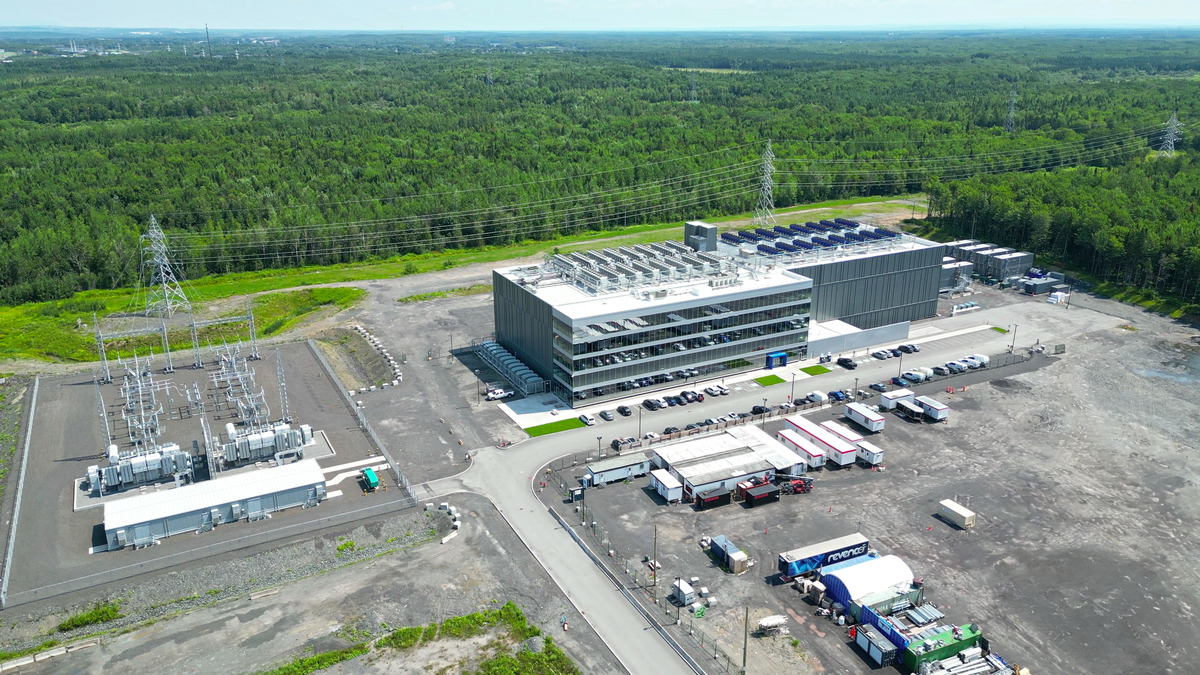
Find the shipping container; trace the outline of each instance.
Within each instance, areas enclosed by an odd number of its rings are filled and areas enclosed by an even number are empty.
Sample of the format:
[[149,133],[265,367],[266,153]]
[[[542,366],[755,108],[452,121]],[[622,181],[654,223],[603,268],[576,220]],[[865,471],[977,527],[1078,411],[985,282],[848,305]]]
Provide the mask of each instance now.
[[872,410],[868,406],[855,402],[847,405],[844,411],[844,416],[865,429],[873,433],[877,433],[883,431],[885,424],[885,420],[884,416]]
[[697,508],[701,510],[731,503],[731,490],[721,487],[696,494],[695,503]]
[[915,395],[911,390],[905,389],[899,389],[893,391],[883,392],[880,396],[880,407],[887,410],[894,409],[900,401],[912,401]]
[[939,421],[947,419],[949,414],[949,407],[927,396],[916,397],[915,402],[924,412],[924,414],[934,420]]
[[786,578],[794,577],[814,571],[825,565],[840,562],[869,554],[869,541],[860,532],[781,553],[778,558],[778,569],[781,575]]
[[888,640],[883,638],[870,628],[864,625],[853,628],[856,632],[855,643],[865,652],[872,662],[882,667],[886,667],[897,664],[898,659],[898,648]]
[[952,500],[947,499],[939,502],[940,506],[939,515],[948,521],[956,525],[962,529],[969,529],[974,527],[976,514],[972,511]]

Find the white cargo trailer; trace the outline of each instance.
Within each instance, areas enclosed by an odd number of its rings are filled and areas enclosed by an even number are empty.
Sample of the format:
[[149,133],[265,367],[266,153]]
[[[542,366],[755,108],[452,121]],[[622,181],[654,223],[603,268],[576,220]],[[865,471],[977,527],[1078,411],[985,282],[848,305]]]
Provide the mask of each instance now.
[[879,448],[871,443],[865,440],[858,443],[858,459],[869,466],[877,466],[882,464],[883,460],[883,449]]
[[825,464],[826,454],[824,450],[818,447],[805,436],[794,429],[783,429],[775,437],[786,447],[792,450],[805,459],[805,466],[810,469],[820,468]]
[[934,420],[939,421],[947,419],[949,412],[949,407],[927,396],[916,397],[915,402],[924,412],[924,414]]
[[835,421],[831,420],[819,424],[821,426],[835,435],[852,444],[856,444],[864,439],[861,435],[847,427]]
[[885,424],[885,417],[861,403],[851,403],[846,406],[844,413],[845,417],[871,432],[875,433],[883,431]]
[[856,461],[857,453],[857,447],[801,415],[794,415],[785,419],[789,429],[793,429],[809,439],[819,448],[824,451],[828,460],[840,466],[847,466],[852,464]]
[[915,395],[911,390],[905,389],[899,389],[893,391],[883,392],[880,397],[880,407],[887,410],[894,409],[900,401],[912,401]]
[[972,511],[952,500],[947,499],[941,501],[939,514],[946,520],[963,529],[969,529],[974,527],[976,514]]

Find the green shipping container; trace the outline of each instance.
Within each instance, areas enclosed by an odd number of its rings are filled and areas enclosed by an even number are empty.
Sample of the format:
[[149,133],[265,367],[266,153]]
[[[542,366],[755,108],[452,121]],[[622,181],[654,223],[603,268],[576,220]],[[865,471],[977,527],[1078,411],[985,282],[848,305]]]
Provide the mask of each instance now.
[[373,490],[377,489],[379,485],[379,480],[372,468],[368,467],[363,470],[363,477],[368,489]]
[[969,648],[977,646],[982,633],[970,624],[960,627],[962,631],[962,639],[956,641],[953,636],[953,631],[946,631],[931,638],[934,643],[940,642],[943,644],[925,652],[923,641],[914,639],[904,652],[902,658],[902,664],[911,672],[917,672],[921,663],[949,658]]

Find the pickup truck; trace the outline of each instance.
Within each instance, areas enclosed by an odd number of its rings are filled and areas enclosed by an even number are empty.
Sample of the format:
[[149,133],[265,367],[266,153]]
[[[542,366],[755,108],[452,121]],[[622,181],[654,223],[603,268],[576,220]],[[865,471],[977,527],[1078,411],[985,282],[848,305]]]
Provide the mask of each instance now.
[[501,400],[513,396],[514,392],[510,390],[501,389],[493,389],[488,391],[485,398],[490,401],[497,400]]

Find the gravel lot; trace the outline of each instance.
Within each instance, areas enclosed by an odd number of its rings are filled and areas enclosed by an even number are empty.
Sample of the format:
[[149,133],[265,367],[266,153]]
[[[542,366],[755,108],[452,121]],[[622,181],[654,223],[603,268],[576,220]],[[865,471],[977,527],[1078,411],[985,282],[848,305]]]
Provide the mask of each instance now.
[[[986,306],[982,316],[996,325],[1019,324],[1019,345],[1065,343],[1068,351],[1059,358],[1040,354],[1028,363],[974,373],[953,382],[967,390],[948,394],[931,386],[917,392],[933,395],[952,408],[949,424],[917,424],[889,416],[886,430],[873,441],[887,451],[884,473],[857,468],[817,471],[815,492],[750,509],[738,503],[699,513],[688,506],[662,506],[649,496],[646,479],[590,491],[587,501],[608,540],[596,544],[635,559],[652,551],[652,525],[657,525],[662,597],[676,576],[699,576],[720,600],[716,609],[695,623],[720,640],[726,652],[740,658],[743,608],[750,607],[751,617],[788,613],[798,648],[783,638],[751,639],[749,672],[870,672],[841,629],[814,615],[814,608],[774,578],[776,556],[787,549],[861,530],[881,552],[899,555],[926,581],[928,597],[955,620],[979,622],[998,653],[1039,673],[1193,673],[1200,633],[1190,618],[1200,599],[1200,576],[1193,563],[1200,551],[1196,440],[1200,435],[1200,349],[1188,341],[1195,329],[1107,301],[1085,298],[1068,309],[989,289],[972,297]],[[735,578],[714,567],[696,544],[702,535],[727,534],[759,563],[749,573]],[[974,530],[957,531],[933,516],[943,498],[956,498],[980,514]],[[829,408],[810,415],[819,422],[841,411]],[[774,432],[782,423],[767,421],[766,430]]]

